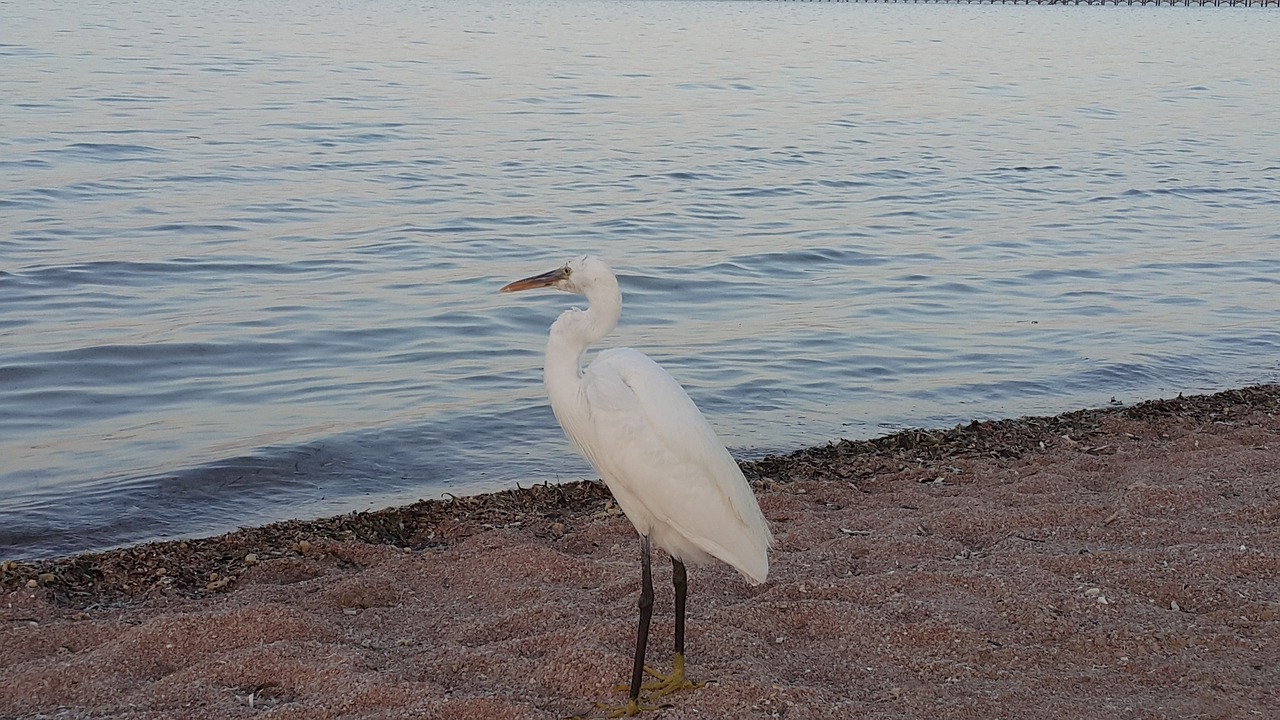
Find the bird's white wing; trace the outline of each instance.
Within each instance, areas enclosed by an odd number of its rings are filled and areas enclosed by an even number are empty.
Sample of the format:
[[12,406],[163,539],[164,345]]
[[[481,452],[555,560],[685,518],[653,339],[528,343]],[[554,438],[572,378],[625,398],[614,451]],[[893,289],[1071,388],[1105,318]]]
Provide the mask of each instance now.
[[601,352],[584,373],[582,387],[589,425],[568,433],[600,473],[637,529],[676,557],[689,562],[704,561],[709,554],[733,566],[754,582],[762,582],[767,574],[767,551],[772,538],[754,497],[739,468],[683,388],[667,372],[643,354],[628,347]]

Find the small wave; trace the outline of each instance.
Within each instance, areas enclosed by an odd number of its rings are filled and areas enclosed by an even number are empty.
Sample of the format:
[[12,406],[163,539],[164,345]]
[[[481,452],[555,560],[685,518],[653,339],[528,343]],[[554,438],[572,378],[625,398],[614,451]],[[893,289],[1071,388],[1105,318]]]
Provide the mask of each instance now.
[[171,100],[171,98],[159,96],[119,95],[113,96],[105,96],[94,98],[95,102],[119,104],[155,104]]
[[74,143],[61,150],[42,152],[73,156],[87,160],[105,162],[159,162],[164,160],[165,153],[160,149],[149,146],[133,144],[107,143]]
[[762,253],[748,256],[736,256],[733,260],[745,266],[758,268],[763,272],[770,273],[789,269],[805,271],[826,266],[862,266],[884,264],[889,259],[884,256],[853,249],[829,248],[798,248],[790,250]]
[[804,190],[792,187],[739,187],[724,190],[723,194],[733,197],[746,198],[781,197],[796,196],[808,194]]
[[217,234],[229,232],[241,232],[246,229],[240,225],[230,224],[208,223],[166,223],[157,225],[140,228],[139,232],[149,233],[178,234]]
[[205,275],[219,279],[229,276],[241,278],[254,275],[287,276],[292,275],[339,272],[346,268],[341,262],[329,260],[301,260],[285,263],[257,262],[233,262],[195,258],[179,258],[165,262],[102,261],[65,265],[26,268],[0,277],[0,288],[8,281],[30,287],[64,288],[87,285],[152,287],[157,276],[192,275]]

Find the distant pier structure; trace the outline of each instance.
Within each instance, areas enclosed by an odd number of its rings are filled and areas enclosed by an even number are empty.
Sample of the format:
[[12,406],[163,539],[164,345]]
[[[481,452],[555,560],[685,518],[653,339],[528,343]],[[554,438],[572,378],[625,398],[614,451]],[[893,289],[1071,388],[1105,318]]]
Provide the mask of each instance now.
[[916,4],[975,4],[1072,5],[1107,5],[1111,6],[1130,5],[1179,6],[1227,6],[1250,7],[1280,7],[1280,0],[798,0],[802,1],[833,2],[856,2]]

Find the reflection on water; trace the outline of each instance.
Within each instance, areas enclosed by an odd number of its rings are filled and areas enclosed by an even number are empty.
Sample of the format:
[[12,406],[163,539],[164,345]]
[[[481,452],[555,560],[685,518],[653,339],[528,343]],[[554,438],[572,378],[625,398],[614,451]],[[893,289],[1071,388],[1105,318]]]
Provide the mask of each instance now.
[[9,9],[24,32],[0,45],[6,72],[0,76],[0,218],[0,556],[44,555],[302,517],[589,474],[561,437],[540,390],[540,354],[549,322],[575,299],[551,293],[512,301],[496,288],[583,251],[606,255],[620,271],[627,307],[613,343],[642,347],[681,379],[735,452],[747,455],[922,425],[1062,410],[1273,380],[1280,376],[1280,164],[1277,160],[1280,73],[1269,49],[1279,22],[1272,13],[1162,8],[1158,24],[1148,13],[1107,8],[833,6],[788,4],[531,2],[218,5],[207,9],[149,0],[131,6],[37,3]]

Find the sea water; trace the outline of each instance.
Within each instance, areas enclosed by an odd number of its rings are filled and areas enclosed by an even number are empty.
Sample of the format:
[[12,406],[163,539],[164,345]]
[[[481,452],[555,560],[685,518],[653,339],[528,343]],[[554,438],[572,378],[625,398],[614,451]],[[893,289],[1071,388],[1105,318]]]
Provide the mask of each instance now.
[[1274,62],[1280,15],[1263,9],[1034,7],[570,0],[105,2],[34,1],[0,8],[0,450],[0,557],[40,557],[534,483],[592,476],[558,430],[541,389],[541,354],[549,323],[578,299],[556,292],[498,295],[501,285],[588,252],[605,256],[619,271],[625,302],[622,325],[607,342],[646,351],[684,384],[731,450],[742,458],[901,429],[1138,401],[1280,379],[1280,63]]

